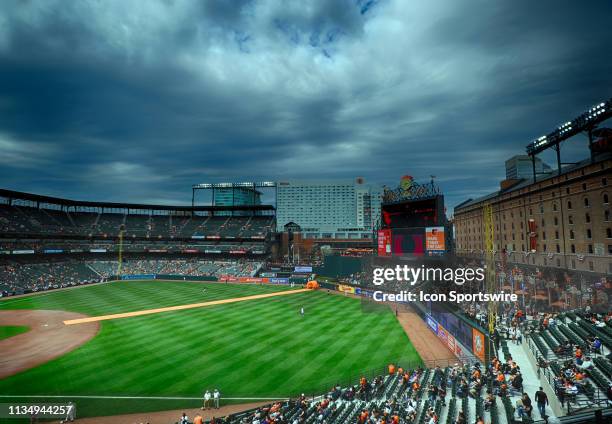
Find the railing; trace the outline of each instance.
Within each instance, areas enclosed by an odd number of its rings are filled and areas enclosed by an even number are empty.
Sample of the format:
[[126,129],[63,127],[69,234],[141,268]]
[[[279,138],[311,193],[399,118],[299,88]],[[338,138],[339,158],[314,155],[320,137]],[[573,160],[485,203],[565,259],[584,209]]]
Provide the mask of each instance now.
[[[542,367],[540,365],[539,359],[544,357],[530,337],[527,337],[528,345],[536,360],[537,375],[539,379],[542,375],[542,374],[554,391],[560,401],[566,404],[567,411],[567,415],[569,415],[580,412],[593,407],[608,407],[608,399],[606,394],[602,392],[598,386],[592,385],[594,391],[591,397],[585,394],[587,400],[586,404],[579,401],[578,402],[577,395],[567,395],[562,398],[558,395],[554,380],[556,376],[552,371],[550,366]],[[557,358],[562,361],[564,359]]]

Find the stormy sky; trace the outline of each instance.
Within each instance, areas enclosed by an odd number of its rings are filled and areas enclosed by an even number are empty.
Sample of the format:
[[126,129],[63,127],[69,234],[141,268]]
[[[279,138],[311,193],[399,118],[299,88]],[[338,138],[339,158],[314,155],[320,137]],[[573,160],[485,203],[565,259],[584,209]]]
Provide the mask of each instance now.
[[[0,187],[77,199],[184,204],[190,202],[191,184],[199,182],[366,177],[366,181],[395,186],[401,175],[409,174],[422,181],[434,174],[446,193],[448,207],[495,190],[504,175],[504,160],[524,152],[525,144],[612,95],[611,2],[446,0],[420,1],[393,0],[203,1],[170,0],[125,1],[5,0],[0,3]],[[585,137],[577,137],[564,145],[563,160],[570,161],[587,157]],[[542,158],[552,162],[550,153]]]

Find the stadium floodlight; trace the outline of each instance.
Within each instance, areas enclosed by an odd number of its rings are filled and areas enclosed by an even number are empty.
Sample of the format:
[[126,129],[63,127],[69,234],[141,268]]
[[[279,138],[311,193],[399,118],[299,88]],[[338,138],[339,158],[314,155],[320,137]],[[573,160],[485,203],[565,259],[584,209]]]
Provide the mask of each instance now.
[[561,142],[581,132],[593,130],[598,124],[612,117],[612,98],[594,106],[586,110],[586,112],[574,119],[566,122],[549,134],[538,138],[527,145],[526,150],[529,155],[534,155],[554,146],[558,146]]

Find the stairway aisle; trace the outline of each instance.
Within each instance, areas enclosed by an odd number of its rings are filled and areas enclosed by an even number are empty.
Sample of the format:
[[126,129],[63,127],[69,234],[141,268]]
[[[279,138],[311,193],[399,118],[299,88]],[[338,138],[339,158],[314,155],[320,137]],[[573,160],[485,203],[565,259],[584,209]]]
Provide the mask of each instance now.
[[[532,365],[525,349],[529,349],[524,345],[518,345],[508,341],[508,348],[513,359],[515,361],[519,364],[521,372],[523,375],[523,389],[530,397],[533,403],[534,409],[532,417],[537,420],[541,418],[535,401],[535,394],[539,389],[539,379],[536,371]],[[552,418],[554,414],[551,408],[547,405],[546,410],[546,414]],[[552,420],[549,422],[553,422],[557,420]]]

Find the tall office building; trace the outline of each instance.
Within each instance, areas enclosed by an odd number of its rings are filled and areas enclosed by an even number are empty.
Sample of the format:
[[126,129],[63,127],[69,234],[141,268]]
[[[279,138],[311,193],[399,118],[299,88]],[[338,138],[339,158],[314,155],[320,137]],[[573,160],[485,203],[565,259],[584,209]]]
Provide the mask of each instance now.
[[380,201],[382,188],[365,184],[361,177],[353,181],[283,181],[277,183],[276,206],[277,231],[283,231],[285,225],[292,223],[299,225],[305,238],[328,238],[345,239],[368,238],[372,237],[372,227],[377,221],[380,214]]
[[[531,158],[527,155],[516,155],[509,159],[505,162],[506,172],[506,180],[530,179],[533,178],[533,163]],[[536,158],[535,163],[536,173],[539,175],[552,172],[551,167],[538,158]]]

